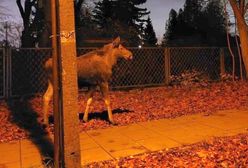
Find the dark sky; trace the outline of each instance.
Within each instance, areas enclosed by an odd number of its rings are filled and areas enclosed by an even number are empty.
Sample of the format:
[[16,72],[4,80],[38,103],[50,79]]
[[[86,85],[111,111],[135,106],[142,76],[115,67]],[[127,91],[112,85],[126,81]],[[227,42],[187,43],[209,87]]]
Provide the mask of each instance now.
[[[165,31],[165,23],[168,18],[169,11],[173,8],[177,11],[178,11],[178,9],[182,7],[185,1],[186,0],[147,0],[147,1],[143,6],[147,8],[147,9],[151,11],[151,17],[156,34],[159,39],[161,39]],[[5,6],[8,8],[9,14],[13,15],[13,18],[16,20],[21,20],[20,15],[18,9],[16,5],[16,0],[0,0],[0,4],[1,6]],[[25,0],[21,0],[23,1]]]

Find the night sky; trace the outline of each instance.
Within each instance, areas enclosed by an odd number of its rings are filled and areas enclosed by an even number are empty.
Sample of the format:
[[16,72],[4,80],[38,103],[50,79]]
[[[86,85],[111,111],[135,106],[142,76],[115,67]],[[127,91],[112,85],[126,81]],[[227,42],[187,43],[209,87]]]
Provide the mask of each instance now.
[[[142,5],[145,7],[150,11],[151,11],[151,17],[156,34],[159,40],[160,39],[161,39],[165,31],[165,23],[168,18],[168,15],[172,7],[173,8],[174,8],[177,12],[179,8],[183,7],[185,0],[147,0],[146,4]],[[0,0],[0,5],[8,8],[10,14],[13,15],[14,20],[21,20],[19,12],[16,4],[16,0]]]

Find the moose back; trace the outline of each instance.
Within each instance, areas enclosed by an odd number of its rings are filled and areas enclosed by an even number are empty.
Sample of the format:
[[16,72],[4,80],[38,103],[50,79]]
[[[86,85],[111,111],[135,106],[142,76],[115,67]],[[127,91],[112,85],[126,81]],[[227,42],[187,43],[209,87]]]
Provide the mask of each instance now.
[[[108,118],[111,123],[114,123],[111,107],[110,108],[109,87],[108,82],[112,75],[112,68],[117,62],[117,58],[123,58],[130,61],[133,57],[133,53],[123,46],[119,37],[109,44],[105,45],[101,48],[83,55],[77,57],[77,69],[78,79],[79,83],[84,85],[88,87],[86,108],[84,114],[83,120],[86,122],[88,121],[88,114],[90,105],[93,99],[93,95],[99,85],[99,87],[101,92],[108,112]],[[46,61],[44,68],[46,72],[48,79],[48,86],[46,91],[43,97],[43,116],[44,124],[48,126],[48,115],[49,103],[52,97],[53,93],[52,69],[52,58]]]

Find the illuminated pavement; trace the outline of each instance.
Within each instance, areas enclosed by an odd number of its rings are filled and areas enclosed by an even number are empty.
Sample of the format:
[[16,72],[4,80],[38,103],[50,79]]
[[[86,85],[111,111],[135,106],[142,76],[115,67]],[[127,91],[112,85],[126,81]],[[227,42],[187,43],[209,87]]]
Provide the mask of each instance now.
[[[174,119],[164,119],[152,121],[133,124],[126,126],[118,126],[106,129],[87,131],[80,134],[82,165],[84,165],[92,162],[119,158],[151,151],[155,151],[194,143],[214,137],[218,137],[235,135],[241,133],[248,133],[248,111],[234,110],[230,110],[228,111],[221,111],[213,115],[207,116],[200,114],[185,116]],[[35,144],[28,140],[23,140],[10,143],[4,143],[0,144],[0,168],[22,168],[37,167],[41,166],[41,155]]]

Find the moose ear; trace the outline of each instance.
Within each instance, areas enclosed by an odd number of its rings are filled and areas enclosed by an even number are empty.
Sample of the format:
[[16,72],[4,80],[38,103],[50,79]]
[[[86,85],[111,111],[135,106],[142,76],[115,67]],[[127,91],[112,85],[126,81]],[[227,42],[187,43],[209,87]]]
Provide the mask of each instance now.
[[120,37],[118,37],[112,42],[114,47],[115,48],[119,47],[120,43],[121,42]]

